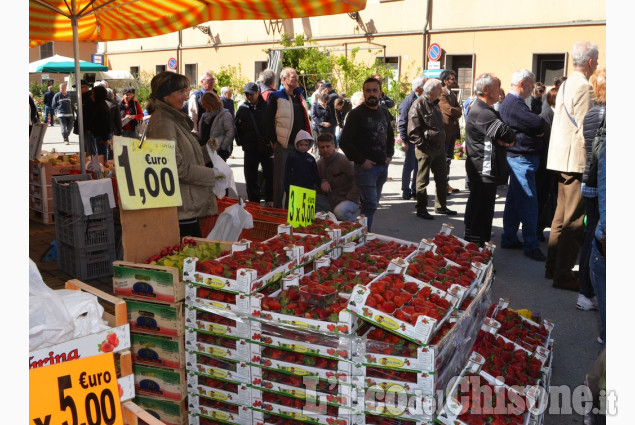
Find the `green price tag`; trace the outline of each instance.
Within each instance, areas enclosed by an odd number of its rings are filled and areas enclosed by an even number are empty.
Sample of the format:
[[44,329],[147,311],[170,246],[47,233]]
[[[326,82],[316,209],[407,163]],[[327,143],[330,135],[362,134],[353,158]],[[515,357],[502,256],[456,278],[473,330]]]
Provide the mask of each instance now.
[[314,223],[315,215],[316,192],[317,191],[291,185],[290,190],[288,208],[288,223],[296,228]]
[[167,140],[145,140],[140,149],[138,139],[114,136],[114,152],[115,168],[122,208],[126,210],[132,210],[179,206],[182,204],[175,153],[175,142]]

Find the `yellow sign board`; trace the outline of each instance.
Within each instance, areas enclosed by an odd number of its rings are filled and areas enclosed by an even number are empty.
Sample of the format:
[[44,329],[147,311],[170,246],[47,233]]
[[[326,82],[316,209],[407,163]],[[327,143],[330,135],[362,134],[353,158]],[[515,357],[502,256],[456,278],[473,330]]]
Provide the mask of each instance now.
[[300,187],[291,185],[289,191],[290,191],[288,205],[288,216],[287,220],[289,224],[295,228],[313,223],[315,216],[316,192],[315,190],[307,189]]
[[127,210],[132,210],[179,206],[182,204],[175,153],[175,142],[167,140],[145,140],[140,148],[138,139],[114,136],[114,153],[115,167],[122,209]]
[[36,368],[29,370],[29,423],[33,425],[55,425],[59,424],[76,425],[95,425],[99,424],[118,425],[123,425],[122,413],[113,353],[107,353],[43,367]]

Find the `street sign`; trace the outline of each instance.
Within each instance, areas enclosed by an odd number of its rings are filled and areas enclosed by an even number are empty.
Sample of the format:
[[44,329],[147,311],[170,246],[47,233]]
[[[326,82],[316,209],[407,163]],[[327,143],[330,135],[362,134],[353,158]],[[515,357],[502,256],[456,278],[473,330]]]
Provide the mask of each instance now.
[[317,191],[291,185],[289,190],[288,215],[287,222],[295,228],[311,224],[315,219],[315,212],[316,192]]
[[436,70],[440,69],[440,61],[432,61],[428,63],[428,69],[432,70]]
[[423,76],[427,78],[439,78],[444,70],[442,69],[427,69],[423,71]]
[[168,61],[168,68],[172,70],[176,69],[177,65],[177,62],[175,58],[170,58]]
[[428,58],[432,61],[437,61],[439,60],[441,56],[442,50],[439,44],[435,43],[432,43],[428,49]]
[[98,64],[105,65],[104,60],[104,55],[102,54],[92,54],[91,57],[91,61],[94,63]]
[[175,142],[168,140],[145,140],[140,148],[138,139],[114,136],[114,154],[117,182],[122,209],[127,210],[134,210],[178,206],[182,204],[175,153]]
[[120,395],[116,374],[113,352],[100,355],[93,356],[43,367],[38,367],[29,371],[29,424],[99,424],[122,425],[123,421],[121,410]]

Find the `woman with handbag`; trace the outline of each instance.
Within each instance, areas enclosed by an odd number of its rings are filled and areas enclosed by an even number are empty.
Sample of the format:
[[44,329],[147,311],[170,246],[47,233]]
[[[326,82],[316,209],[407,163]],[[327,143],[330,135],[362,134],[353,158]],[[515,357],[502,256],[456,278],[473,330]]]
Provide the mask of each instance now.
[[138,127],[139,122],[143,119],[143,111],[139,103],[135,97],[135,90],[132,86],[124,89],[123,94],[124,96],[119,105],[122,121],[124,121],[123,128],[123,137],[139,138]]

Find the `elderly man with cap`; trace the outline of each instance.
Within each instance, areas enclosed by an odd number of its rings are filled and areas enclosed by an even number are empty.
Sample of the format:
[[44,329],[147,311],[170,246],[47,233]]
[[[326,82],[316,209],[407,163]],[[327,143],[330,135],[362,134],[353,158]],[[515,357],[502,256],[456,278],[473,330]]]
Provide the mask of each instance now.
[[245,102],[240,105],[236,113],[235,122],[236,131],[235,136],[236,142],[242,149],[244,153],[244,173],[248,200],[254,202],[260,202],[262,198],[260,186],[258,182],[258,166],[262,166],[264,178],[264,200],[267,206],[271,206],[273,199],[273,151],[266,132],[266,113],[267,105],[261,94],[257,83],[249,82],[244,87]]

